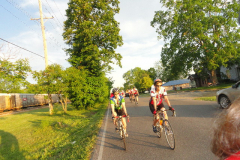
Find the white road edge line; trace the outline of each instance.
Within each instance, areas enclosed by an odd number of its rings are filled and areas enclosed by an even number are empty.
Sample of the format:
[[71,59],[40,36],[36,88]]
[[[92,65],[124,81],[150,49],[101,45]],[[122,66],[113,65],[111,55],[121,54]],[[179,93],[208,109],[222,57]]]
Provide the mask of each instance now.
[[98,160],[102,160],[103,148],[105,140],[105,136],[107,125],[108,118],[109,112],[109,108],[110,108],[108,105],[107,115],[105,121],[104,131],[103,132],[102,139],[99,152]]

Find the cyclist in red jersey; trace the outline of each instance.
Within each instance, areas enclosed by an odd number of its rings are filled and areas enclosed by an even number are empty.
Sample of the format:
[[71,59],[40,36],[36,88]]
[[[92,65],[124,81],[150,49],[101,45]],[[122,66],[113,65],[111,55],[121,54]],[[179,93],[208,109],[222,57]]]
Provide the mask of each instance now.
[[123,98],[125,98],[125,93],[123,89],[121,92],[122,93],[120,93]]
[[156,116],[156,112],[160,110],[161,110],[165,111],[163,113],[166,119],[168,119],[168,117],[163,104],[162,102],[163,98],[169,107],[169,110],[172,110],[174,114],[175,110],[171,105],[168,99],[167,94],[167,93],[164,87],[162,87],[162,80],[160,79],[156,79],[155,81],[154,79],[154,84],[151,88],[151,92],[150,93],[151,97],[149,102],[149,106],[151,111],[154,115],[153,124],[153,130],[156,134],[157,130],[156,128],[156,124],[159,120],[159,118],[158,113]]
[[132,90],[130,88],[128,94],[129,92],[129,99],[131,102],[132,94]]
[[138,99],[139,93],[137,89],[138,88],[133,87],[133,96],[135,96],[135,99],[138,105]]

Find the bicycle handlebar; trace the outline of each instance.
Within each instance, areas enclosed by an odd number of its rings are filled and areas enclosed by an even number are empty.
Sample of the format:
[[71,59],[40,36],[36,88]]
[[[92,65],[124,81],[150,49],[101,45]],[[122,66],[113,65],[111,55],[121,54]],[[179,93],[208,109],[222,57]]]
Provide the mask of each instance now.
[[121,116],[111,117],[114,119],[122,117],[127,117],[128,118],[128,122],[130,122],[129,119],[130,118],[128,114],[128,116],[126,115]]
[[[173,111],[169,109],[165,109],[164,111],[160,110],[156,112],[158,113],[166,111]],[[175,109],[172,116],[176,117],[176,112]]]

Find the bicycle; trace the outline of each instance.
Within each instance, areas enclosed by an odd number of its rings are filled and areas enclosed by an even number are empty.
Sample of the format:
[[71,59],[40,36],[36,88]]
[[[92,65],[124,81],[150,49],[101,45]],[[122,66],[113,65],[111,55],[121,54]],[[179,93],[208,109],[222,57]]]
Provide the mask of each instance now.
[[124,116],[119,116],[113,117],[113,119],[116,118],[117,120],[117,126],[116,131],[119,131],[120,136],[123,141],[124,145],[124,150],[126,150],[126,141],[125,140],[126,136],[126,132],[123,127],[122,119],[123,117],[127,117],[128,119],[128,123],[129,121],[129,116],[123,115]]
[[129,98],[131,103],[132,103],[132,96],[130,94]]
[[[160,139],[161,137],[161,132],[164,130],[165,137],[170,148],[173,150],[175,149],[175,142],[174,133],[171,126],[169,121],[167,119],[166,120],[164,115],[163,112],[165,111],[169,111],[165,109],[164,111],[161,110],[157,111],[157,114],[159,114],[159,121],[158,121],[156,126],[157,130],[157,134]],[[176,116],[176,114],[174,111],[173,116]]]
[[[136,98],[136,95],[134,95],[135,106],[136,105],[138,105],[138,102]],[[138,96],[138,95],[137,94],[137,96]]]

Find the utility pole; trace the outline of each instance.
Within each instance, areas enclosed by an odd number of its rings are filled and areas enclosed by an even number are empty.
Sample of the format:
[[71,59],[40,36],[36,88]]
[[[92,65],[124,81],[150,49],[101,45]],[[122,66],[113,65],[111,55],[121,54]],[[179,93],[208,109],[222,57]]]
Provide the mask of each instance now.
[[40,19],[42,32],[43,40],[44,49],[45,61],[45,68],[49,67],[48,66],[48,59],[47,46],[45,32],[44,27],[45,29],[44,24],[44,23],[43,19],[53,19],[53,17],[47,18],[43,18],[42,12],[42,5],[41,0],[38,0],[39,4],[40,18],[33,19],[30,20],[38,20]]

